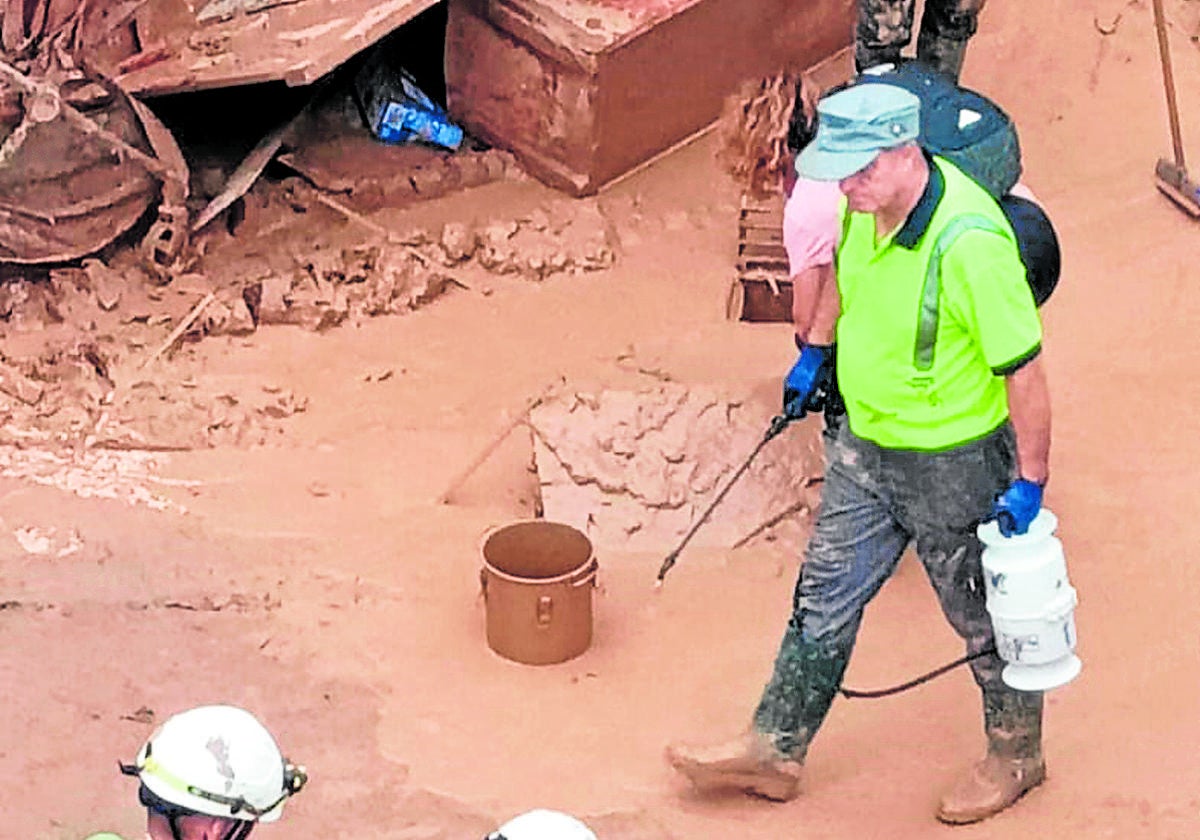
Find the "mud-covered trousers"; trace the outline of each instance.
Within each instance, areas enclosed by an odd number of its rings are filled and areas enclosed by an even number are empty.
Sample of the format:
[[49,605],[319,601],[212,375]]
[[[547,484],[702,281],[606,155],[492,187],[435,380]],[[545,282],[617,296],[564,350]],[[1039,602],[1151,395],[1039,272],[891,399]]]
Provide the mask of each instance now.
[[[965,642],[968,655],[994,646],[992,625],[986,609],[981,559],[983,548],[974,531],[1014,473],[1015,438],[1008,423],[983,438],[946,451],[920,452],[885,449],[854,436],[844,419],[825,431],[826,471],[819,512],[796,585],[791,616],[768,683],[754,717],[754,728],[771,739],[779,752],[802,761],[839,688],[866,607],[896,567],[906,547],[912,543],[935,590],[945,617]],[[1042,693],[1012,690],[1001,681],[1002,660],[994,653],[972,660],[971,667],[983,696],[985,726],[991,751],[1013,757],[1034,756],[1040,749]]]
[[[978,15],[986,0],[926,0],[917,43],[917,58],[958,81],[967,42],[976,31]],[[899,61],[901,50],[911,42],[914,13],[914,0],[859,0],[855,61],[859,71],[876,64]]]

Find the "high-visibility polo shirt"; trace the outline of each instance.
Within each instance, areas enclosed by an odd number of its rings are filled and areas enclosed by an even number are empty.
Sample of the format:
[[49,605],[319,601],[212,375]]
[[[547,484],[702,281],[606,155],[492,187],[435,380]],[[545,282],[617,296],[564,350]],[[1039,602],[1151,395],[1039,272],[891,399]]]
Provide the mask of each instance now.
[[[837,278],[842,310],[837,326],[837,373],[852,433],[890,449],[943,450],[988,434],[1009,417],[1004,377],[1041,352],[1041,325],[1011,228],[991,196],[947,160],[931,156],[930,178],[924,193],[902,227],[876,244],[874,215],[842,211],[843,235],[837,254]],[[943,233],[941,259],[930,259]]]

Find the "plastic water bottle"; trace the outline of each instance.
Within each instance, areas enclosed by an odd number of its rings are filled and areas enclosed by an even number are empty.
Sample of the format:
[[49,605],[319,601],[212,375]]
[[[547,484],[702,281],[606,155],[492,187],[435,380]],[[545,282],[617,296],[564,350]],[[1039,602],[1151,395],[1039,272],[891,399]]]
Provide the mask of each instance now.
[[420,89],[411,75],[402,69],[389,67],[384,61],[381,53],[376,53],[364,66],[355,78],[354,91],[365,121],[372,132],[378,139],[388,143],[404,143],[419,141],[455,150],[462,144],[464,131],[452,122],[445,110]]
[[391,101],[382,109],[376,129],[376,134],[382,141],[390,143],[403,143],[417,140],[455,150],[462,144],[464,130],[451,122],[445,112],[438,108],[431,109],[410,101]]

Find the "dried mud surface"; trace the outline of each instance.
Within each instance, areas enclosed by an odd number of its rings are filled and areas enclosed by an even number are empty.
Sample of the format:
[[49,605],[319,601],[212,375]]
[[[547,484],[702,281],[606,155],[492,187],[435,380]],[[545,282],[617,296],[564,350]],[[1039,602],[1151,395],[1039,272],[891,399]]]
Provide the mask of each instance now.
[[[263,837],[398,838],[478,837],[491,823],[532,806],[560,807],[594,818],[601,838],[927,837],[945,832],[931,816],[939,792],[982,751],[977,692],[964,670],[889,700],[838,702],[808,761],[804,796],[785,806],[736,797],[701,800],[683,788],[661,761],[668,740],[729,736],[747,722],[787,616],[798,557],[775,541],[689,547],[660,592],[651,583],[669,545],[602,550],[594,645],[577,660],[537,669],[499,659],[485,645],[477,543],[488,528],[528,515],[538,491],[527,436],[509,434],[445,505],[436,500],[534,397],[556,382],[587,395],[677,386],[771,413],[793,351],[787,326],[728,323],[723,308],[732,270],[737,201],[704,138],[586,203],[569,203],[533,182],[505,178],[369,216],[399,236],[384,243],[287,182],[266,183],[248,200],[241,228],[207,233],[191,278],[162,282],[114,259],[25,288],[5,286],[0,393],[0,711],[0,799],[8,836],[66,840],[104,829],[139,835],[133,787],[115,771],[165,715],[200,702],[237,702],[259,713],[313,781]],[[1190,838],[1200,833],[1200,720],[1192,684],[1200,664],[1195,474],[1200,468],[1193,418],[1200,396],[1194,261],[1200,229],[1152,188],[1153,159],[1171,149],[1148,3],[1046,0],[1036,17],[1020,4],[988,4],[963,78],[996,97],[1019,122],[1029,183],[1056,218],[1065,253],[1066,276],[1044,314],[1056,429],[1048,504],[1057,513],[1079,604],[1081,678],[1049,695],[1046,734],[1050,779],[1007,814],[956,833],[984,839],[1038,836]],[[869,610],[846,682],[858,689],[892,685],[960,653],[917,564],[906,561]],[[1193,0],[1171,4],[1176,79],[1182,93],[1200,86]],[[189,311],[212,291],[214,302],[172,348],[153,355]],[[1181,94],[1187,148],[1200,155],[1200,112]],[[772,446],[806,446],[812,431],[793,427]],[[707,453],[713,465],[741,461],[733,445]]]

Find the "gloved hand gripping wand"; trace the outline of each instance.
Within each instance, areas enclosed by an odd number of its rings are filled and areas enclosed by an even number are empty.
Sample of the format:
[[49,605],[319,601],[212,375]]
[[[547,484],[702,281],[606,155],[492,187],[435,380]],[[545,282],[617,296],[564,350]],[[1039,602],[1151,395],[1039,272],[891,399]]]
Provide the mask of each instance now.
[[705,511],[696,521],[685,535],[680,543],[664,560],[657,575],[655,589],[660,588],[667,573],[675,564],[680,554],[698,530],[708,519],[714,510],[746,471],[765,445],[782,432],[792,418],[785,415],[777,415],[772,420],[762,439]]

